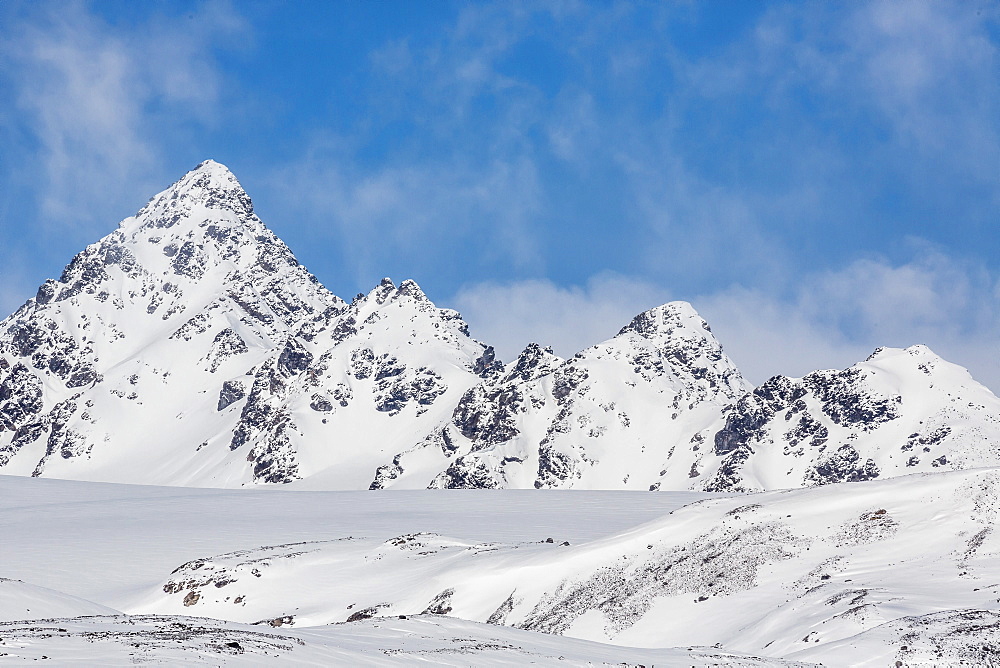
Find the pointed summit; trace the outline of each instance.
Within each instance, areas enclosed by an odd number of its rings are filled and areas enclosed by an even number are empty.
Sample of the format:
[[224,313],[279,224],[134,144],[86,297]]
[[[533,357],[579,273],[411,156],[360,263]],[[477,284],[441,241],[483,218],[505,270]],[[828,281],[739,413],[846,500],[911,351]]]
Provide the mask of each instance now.
[[132,217],[125,219],[120,225],[120,230],[128,235],[142,230],[171,228],[187,220],[201,221],[207,219],[232,218],[258,222],[254,227],[262,227],[254,214],[252,201],[232,172],[225,166],[212,160],[205,160],[168,188],[151,198],[149,202]]
[[[81,256],[92,253],[95,246],[105,255],[126,255],[135,259],[137,267],[172,284],[199,283],[211,290],[213,284],[222,291],[232,290],[246,296],[240,300],[257,299],[252,295],[274,292],[280,283],[300,286],[308,293],[316,292],[316,279],[303,270],[286,245],[271,232],[255,214],[251,200],[234,175],[225,165],[207,159],[150,200],[146,206],[120,224],[119,229],[88,249]],[[293,303],[292,313],[302,309],[301,298]],[[279,316],[289,324],[297,318],[286,318],[287,312]],[[329,303],[331,295],[320,295],[321,301]],[[311,302],[311,297],[303,293],[298,296]],[[279,311],[289,310],[279,304]]]
[[187,174],[189,175],[194,174],[209,175],[210,177],[227,181],[236,181],[234,174],[227,166],[212,159],[206,159],[200,163]]
[[417,304],[433,307],[426,295],[415,281],[411,279],[406,279],[397,287],[391,278],[385,277],[380,281],[379,285],[374,288],[366,295],[360,295],[360,299],[369,300],[378,305],[403,299],[408,299]]
[[506,370],[498,382],[503,383],[509,383],[528,382],[550,373],[565,361],[561,358],[555,355],[551,347],[543,347],[533,342],[527,345],[514,361]]
[[[246,201],[239,203],[249,205],[249,197],[236,177],[230,169],[221,163],[209,159],[200,163],[194,168],[188,172],[163,193],[174,195],[174,193],[180,195],[187,194],[192,197],[210,199],[213,194],[226,193],[237,194]],[[224,201],[211,201],[206,204],[213,208],[224,208]],[[245,212],[252,213],[252,206]]]
[[665,373],[678,379],[681,383],[701,386],[706,396],[718,393],[733,399],[752,388],[728,357],[707,323],[688,302],[675,301],[641,312],[608,343],[625,350],[635,361],[635,369],[643,371],[644,376],[657,376]]
[[[57,475],[80,475],[91,466],[111,465],[116,447],[104,443],[156,442],[162,457],[188,438],[205,438],[227,428],[218,418],[184,421],[194,395],[219,395],[217,373],[241,378],[262,360],[282,353],[286,342],[305,323],[344,304],[302,267],[289,250],[255,215],[249,198],[231,172],[221,164],[207,160],[155,197],[133,217],[74,257],[57,281],[47,280],[24,306],[0,325],[0,385],[16,382],[30,402],[12,393],[0,399],[0,415],[10,415],[0,432],[0,467],[10,462],[16,472],[40,475],[57,467]],[[163,440],[145,432],[150,425],[164,427]],[[188,436],[178,437],[179,424]],[[237,394],[234,379],[229,394]]]
[[710,328],[706,322],[697,312],[690,303],[683,301],[673,301],[638,314],[631,322],[620,330],[619,336],[630,333],[634,333],[649,339],[665,336],[671,336],[678,329],[711,332]]
[[404,296],[419,302],[427,301],[426,295],[415,281],[411,279],[406,279],[401,284],[397,290],[396,297]]

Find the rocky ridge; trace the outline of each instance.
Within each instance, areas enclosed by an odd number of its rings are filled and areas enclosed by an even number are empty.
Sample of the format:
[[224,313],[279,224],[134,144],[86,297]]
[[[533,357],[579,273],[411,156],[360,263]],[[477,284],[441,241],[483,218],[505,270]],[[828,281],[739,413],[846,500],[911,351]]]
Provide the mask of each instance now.
[[252,202],[228,168],[207,160],[72,260],[58,280],[47,280],[24,306],[0,324],[0,473],[178,485],[232,486],[299,481],[327,489],[442,488],[544,488],[751,491],[868,480],[918,472],[1000,465],[1000,400],[966,373],[923,347],[878,350],[867,360],[842,371],[817,371],[799,379],[777,376],[755,389],[744,380],[703,319],[686,302],[674,302],[640,313],[614,337],[564,360],[534,343],[504,366],[490,347],[474,340],[457,312],[436,307],[412,280],[396,285],[388,279],[348,303],[323,288],[255,214]]
[[879,348],[866,360],[844,370],[816,371],[800,379],[776,376],[744,396],[725,414],[724,422],[709,444],[716,463],[703,488],[708,491],[753,491],[820,484],[863,481],[909,473],[996,466],[1000,452],[1000,401],[988,389],[974,381],[965,369],[942,359],[920,344],[905,349]]
[[[427,458],[426,450],[440,451],[438,466],[444,469],[431,480],[430,487],[449,488],[554,487],[659,489],[665,476],[678,466],[672,458],[689,448],[695,435],[715,422],[724,408],[750,389],[706,324],[688,303],[674,302],[637,315],[617,336],[563,361],[533,343],[501,375],[487,380],[464,395],[452,415],[452,420],[394,459],[394,474],[405,474],[408,458]],[[385,482],[377,477],[372,486],[381,487]]]

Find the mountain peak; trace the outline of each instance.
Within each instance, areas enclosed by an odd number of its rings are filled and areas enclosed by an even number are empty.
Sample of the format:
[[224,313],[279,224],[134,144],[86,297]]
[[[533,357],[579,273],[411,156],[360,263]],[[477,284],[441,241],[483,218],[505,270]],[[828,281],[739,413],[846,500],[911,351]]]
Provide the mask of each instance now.
[[199,172],[223,174],[232,177],[232,173],[227,166],[212,159],[206,159],[200,163],[193,169],[189,173]]
[[362,298],[371,300],[375,303],[380,305],[388,301],[397,301],[401,298],[408,298],[419,304],[430,304],[429,300],[417,283],[411,279],[406,279],[397,287],[391,278],[386,277],[381,280],[379,284],[366,295],[358,295]]
[[527,382],[539,377],[546,375],[563,363],[563,359],[555,355],[551,347],[545,347],[533,342],[528,344],[515,360],[508,366],[500,380],[501,383],[520,382]]
[[942,359],[938,355],[931,350],[926,344],[916,344],[905,348],[897,348],[882,346],[877,348],[866,358],[866,362],[885,359],[903,355],[915,358]]
[[913,368],[918,368],[928,373],[928,370],[940,365],[947,365],[951,364],[936,354],[927,346],[922,343],[905,348],[885,347],[876,348],[862,363],[882,368],[891,368],[899,370]]
[[894,378],[901,379],[907,378],[918,384],[931,381],[941,387],[946,383],[955,388],[974,385],[979,386],[979,382],[974,379],[966,368],[940,357],[926,345],[918,344],[903,348],[880,347],[861,363],[856,366],[878,371]]
[[199,222],[229,218],[241,219],[247,222],[256,221],[252,201],[235,176],[226,166],[212,160],[205,160],[168,188],[152,197],[146,205],[133,216],[122,221],[119,228],[123,233],[130,234],[156,228],[162,229],[174,227],[185,220]]
[[219,162],[209,159],[200,163],[181,178],[168,190],[187,191],[197,190],[210,191],[233,191],[237,190],[243,192],[242,186],[229,168]]
[[406,279],[401,283],[396,292],[396,296],[406,296],[416,301],[427,301],[426,295],[415,281],[411,279]]
[[619,331],[618,336],[632,333],[650,339],[670,336],[676,329],[701,329],[710,334],[711,330],[707,323],[700,316],[690,303],[683,301],[674,301],[663,305],[652,308],[639,314],[627,325]]

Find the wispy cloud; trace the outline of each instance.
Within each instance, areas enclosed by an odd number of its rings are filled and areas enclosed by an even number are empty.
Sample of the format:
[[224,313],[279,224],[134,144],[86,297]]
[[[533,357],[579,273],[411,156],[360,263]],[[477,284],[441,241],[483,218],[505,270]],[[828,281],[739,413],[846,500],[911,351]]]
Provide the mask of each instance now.
[[278,200],[286,203],[284,215],[299,216],[299,232],[323,241],[342,269],[333,274],[363,286],[385,274],[407,277],[435,276],[441,282],[459,282],[471,265],[537,266],[542,260],[530,224],[538,209],[538,175],[530,159],[496,160],[459,166],[449,161],[401,167],[387,167],[374,171],[358,171],[348,154],[342,158],[305,159],[274,171],[269,180]]
[[771,5],[748,32],[701,57],[672,51],[669,70],[677,82],[661,120],[639,125],[619,138],[620,151],[642,220],[648,225],[647,253],[672,260],[681,273],[647,271],[677,284],[692,265],[700,282],[711,276],[773,290],[785,289],[802,272],[818,265],[841,264],[870,251],[899,254],[904,236],[918,234],[970,254],[981,251],[972,240],[995,243],[984,231],[993,224],[1000,199],[1000,123],[1000,57],[987,20],[973,3],[913,2],[828,6],[810,3]]
[[860,65],[857,76],[870,93],[870,99],[890,121],[901,142],[914,144],[921,153],[940,160],[974,178],[985,178],[996,184],[995,168],[999,142],[996,120],[1000,107],[995,80],[1000,66],[1000,53],[985,31],[981,16],[974,4],[931,2],[913,2],[905,7],[884,3],[865,4],[847,25],[854,45],[852,56]]
[[[846,7],[811,4],[777,5],[764,15],[748,38],[731,43],[720,57],[678,64],[692,90],[719,104],[760,95],[769,114],[761,119],[763,126],[775,132],[774,142],[797,141],[800,154],[808,157],[819,148],[838,169],[843,166],[854,173],[831,173],[830,200],[844,184],[872,177],[878,186],[903,178],[915,203],[926,206],[934,198],[947,198],[951,189],[962,191],[971,183],[989,186],[995,194],[1000,178],[995,167],[1000,156],[997,118],[1000,113],[1000,52],[991,34],[998,18],[995,6],[983,13],[984,3],[917,1],[904,4],[886,2],[860,3]],[[797,161],[790,145],[781,152],[817,184],[823,163]],[[761,145],[760,137],[750,136],[750,147]],[[977,204],[965,201],[963,209]],[[983,202],[992,207],[996,199]]]
[[[531,211],[536,220],[582,237],[612,225],[626,232],[618,237],[606,233],[586,257],[555,252],[551,233],[524,224],[506,252],[532,249],[539,255],[507,265],[507,275],[527,277],[541,268],[554,277],[573,263],[589,262],[591,273],[608,269],[681,285],[745,283],[782,290],[803,270],[829,261],[841,264],[871,249],[886,251],[911,231],[941,241],[946,225],[934,213],[958,218],[949,222],[971,228],[981,224],[1000,194],[1000,178],[991,167],[1000,157],[995,118],[1000,117],[997,57],[985,23],[963,4],[917,2],[905,9],[892,3],[870,3],[836,10],[816,4],[777,4],[764,11],[748,29],[716,48],[692,54],[671,41],[688,25],[704,19],[705,10],[688,7],[484,4],[463,8],[452,25],[429,40],[395,40],[372,53],[373,82],[362,103],[373,112],[360,147],[338,159],[348,165],[372,145],[382,147],[381,127],[397,127],[386,163],[357,178],[380,181],[408,171],[433,173],[437,184],[489,183],[495,165],[518,165],[535,173]],[[437,199],[414,188],[406,206],[418,210]],[[849,233],[863,216],[874,220],[858,234]],[[448,210],[463,214],[460,195]],[[450,216],[439,216],[438,227],[452,225]],[[986,189],[985,196],[970,197],[970,188]],[[900,202],[899,191],[913,194]]]
[[62,235],[81,226],[88,241],[98,229],[106,231],[109,218],[133,206],[177,175],[165,176],[165,152],[185,123],[213,123],[220,98],[221,77],[212,58],[213,45],[246,31],[246,27],[227,5],[207,3],[184,22],[157,17],[138,25],[111,25],[83,3],[62,3],[35,6],[13,14],[12,24],[5,27],[8,38],[0,49],[5,81],[19,114],[6,116],[4,123],[17,123],[37,149],[38,162],[24,165],[42,185],[36,191],[43,219]]

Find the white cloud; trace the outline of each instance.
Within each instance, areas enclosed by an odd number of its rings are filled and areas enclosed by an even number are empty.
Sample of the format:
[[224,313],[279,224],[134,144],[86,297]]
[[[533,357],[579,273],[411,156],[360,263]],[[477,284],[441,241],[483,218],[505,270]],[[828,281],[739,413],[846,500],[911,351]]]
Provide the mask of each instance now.
[[[688,299],[706,319],[732,359],[752,382],[759,383],[776,374],[801,376],[815,369],[846,367],[867,357],[876,347],[926,344],[945,359],[966,366],[976,379],[1000,391],[1000,283],[980,266],[946,256],[932,247],[918,246],[911,261],[896,265],[880,259],[859,259],[837,270],[804,275],[794,290],[783,298],[761,290],[738,286]],[[639,312],[679,297],[667,287],[640,279],[604,274],[593,277],[583,286],[560,287],[547,280],[469,285],[457,293],[452,302],[465,316],[474,336],[495,346],[503,359],[510,360],[529,340],[551,346],[564,357],[612,336]]]
[[495,347],[500,358],[509,362],[530,342],[552,346],[556,353],[565,357],[613,336],[638,313],[668,300],[666,291],[652,284],[613,274],[601,274],[590,279],[585,286],[562,287],[543,279],[469,285],[460,290],[451,302],[463,315],[473,336]]
[[758,290],[734,287],[723,291],[695,298],[691,301],[707,321],[729,355],[748,379],[757,384],[777,374],[799,377],[820,368],[844,368],[866,357],[875,346],[848,340],[840,330],[817,322],[794,301],[786,302]]
[[[680,297],[666,286],[610,273],[593,277],[583,286],[559,286],[547,280],[529,280],[506,283],[485,283],[466,286],[448,303],[462,312],[474,337],[494,346],[503,360],[510,361],[529,342],[551,345],[557,354],[568,357],[583,349],[613,336],[636,315],[648,309]],[[740,287],[734,287],[721,292],[695,297],[689,300],[708,322],[728,353],[748,378],[758,383],[775,374],[801,375],[817,368],[849,366],[872,351],[863,344],[849,343],[837,329],[826,329],[798,304],[781,302],[764,293]]]
[[[153,192],[172,176],[163,175],[164,152],[171,146],[173,131],[185,122],[212,123],[219,100],[221,78],[213,65],[212,46],[246,30],[239,18],[224,4],[205,4],[186,22],[152,19],[148,24],[111,26],[77,2],[38,6],[7,29],[8,38],[0,53],[20,113],[16,119],[37,143],[40,162],[24,166],[39,173],[38,197],[43,215],[61,234],[71,227],[97,220],[104,230],[110,217],[141,203],[141,197]],[[95,230],[86,229],[83,234],[89,241]]]
[[954,258],[935,248],[919,247],[909,262],[897,264],[876,260],[859,260],[838,271],[824,272],[806,282],[798,297],[799,309],[820,326],[842,332],[852,340],[867,343],[871,348],[877,345],[906,346],[923,342],[945,358],[969,368],[974,377],[1000,391],[1000,303],[997,277],[980,263]]

